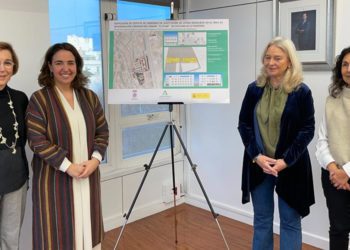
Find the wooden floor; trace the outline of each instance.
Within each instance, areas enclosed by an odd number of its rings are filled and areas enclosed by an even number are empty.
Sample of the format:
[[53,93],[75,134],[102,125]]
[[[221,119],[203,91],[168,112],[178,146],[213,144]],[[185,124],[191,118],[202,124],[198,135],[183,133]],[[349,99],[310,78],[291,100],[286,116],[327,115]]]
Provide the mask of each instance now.
[[[165,250],[169,249],[206,250],[215,250],[226,249],[225,245],[217,224],[210,212],[187,204],[181,204],[176,207],[177,229],[177,237],[178,243],[175,244],[174,208],[169,209],[159,213],[126,225],[117,249],[120,250],[150,250],[158,249]],[[217,219],[222,229],[231,250],[242,249],[251,249],[253,228],[250,226],[220,215]],[[106,237],[102,244],[102,250],[113,250],[121,228],[118,228],[106,233]],[[303,244],[303,250],[314,250],[319,249],[309,245]],[[279,237],[274,235],[275,249],[279,249]]]

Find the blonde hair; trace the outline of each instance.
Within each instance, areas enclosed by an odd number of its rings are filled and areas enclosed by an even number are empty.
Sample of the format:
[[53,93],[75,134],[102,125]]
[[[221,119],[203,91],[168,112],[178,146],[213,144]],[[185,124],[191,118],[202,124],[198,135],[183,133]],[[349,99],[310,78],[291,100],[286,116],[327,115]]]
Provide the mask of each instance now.
[[[286,53],[288,58],[290,62],[290,66],[287,69],[283,78],[282,85],[286,93],[289,93],[296,89],[302,82],[303,78],[302,71],[302,66],[298,58],[295,47],[292,41],[289,39],[281,37],[275,37],[269,42],[264,51],[261,59],[264,64],[264,58],[266,54],[269,47],[273,45],[279,48]],[[269,78],[267,74],[265,66],[263,64],[260,74],[257,79],[257,85],[261,87],[265,86],[269,82]]]

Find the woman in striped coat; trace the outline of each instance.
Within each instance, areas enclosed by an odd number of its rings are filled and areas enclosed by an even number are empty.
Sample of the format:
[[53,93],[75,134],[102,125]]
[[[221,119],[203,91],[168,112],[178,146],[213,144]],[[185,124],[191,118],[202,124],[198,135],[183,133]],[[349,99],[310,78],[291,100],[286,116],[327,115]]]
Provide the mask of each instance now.
[[60,43],[50,47],[46,53],[38,80],[43,88],[37,91],[31,96],[27,111],[26,118],[29,145],[34,153],[32,164],[33,172],[32,197],[33,201],[33,249],[65,249],[100,249],[104,232],[102,220],[99,165],[105,153],[108,143],[109,131],[102,107],[96,94],[85,87],[88,78],[82,74],[83,61],[77,50],[69,43]]

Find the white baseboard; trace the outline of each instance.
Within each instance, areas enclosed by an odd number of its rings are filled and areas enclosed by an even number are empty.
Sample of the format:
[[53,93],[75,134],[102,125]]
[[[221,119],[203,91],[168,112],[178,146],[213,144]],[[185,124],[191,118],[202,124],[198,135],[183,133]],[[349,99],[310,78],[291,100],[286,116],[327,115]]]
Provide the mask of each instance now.
[[[222,215],[241,222],[251,225],[253,224],[253,214],[235,207],[229,206],[228,205],[213,201],[210,202],[215,212]],[[321,249],[328,249],[329,242],[327,238],[304,231],[303,230],[302,235],[303,243],[305,243]],[[194,206],[202,208],[206,210],[211,211],[205,199],[201,196],[192,195],[186,194],[186,200],[185,202]],[[274,223],[274,232],[279,233],[279,223]]]
[[[217,202],[212,202],[211,200],[211,204],[214,210],[217,214],[225,216],[238,221],[242,222],[246,224],[253,225],[253,214],[243,210],[235,208],[233,208],[225,204]],[[186,203],[210,211],[209,205],[207,203],[205,199],[201,196],[197,196],[186,194]]]
[[[161,201],[155,201],[139,207],[134,207],[134,208],[131,213],[127,222],[128,223],[141,219],[154,214],[158,213],[174,206],[172,202],[168,203],[164,203]],[[104,218],[104,228],[106,232],[124,225],[125,221],[123,214],[115,214],[115,215]],[[184,203],[185,199],[186,198],[182,197],[175,202],[179,205],[183,203]],[[124,212],[127,213],[129,209],[129,208]]]

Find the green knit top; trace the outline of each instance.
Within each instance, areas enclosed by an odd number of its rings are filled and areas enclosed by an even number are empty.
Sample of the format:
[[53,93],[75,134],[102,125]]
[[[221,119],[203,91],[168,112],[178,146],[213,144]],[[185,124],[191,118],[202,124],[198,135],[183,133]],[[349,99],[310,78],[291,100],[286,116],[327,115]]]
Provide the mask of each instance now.
[[277,88],[279,89],[274,89],[270,84],[266,84],[263,94],[258,104],[257,109],[257,118],[260,132],[265,150],[266,155],[270,157],[275,157],[275,152],[277,144],[279,139],[280,131],[280,123],[282,114],[287,100],[288,94],[284,92],[283,87]]

